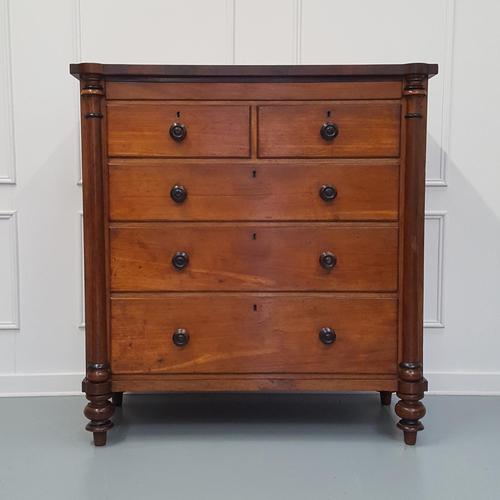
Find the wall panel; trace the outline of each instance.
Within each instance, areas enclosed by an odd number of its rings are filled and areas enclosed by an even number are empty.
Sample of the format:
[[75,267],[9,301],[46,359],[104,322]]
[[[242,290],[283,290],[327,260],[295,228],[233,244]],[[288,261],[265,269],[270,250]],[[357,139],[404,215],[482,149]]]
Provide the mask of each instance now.
[[11,73],[10,32],[10,25],[9,0],[0,0],[0,147],[0,184],[15,184],[15,165],[14,126]]
[[296,35],[297,31],[296,14],[296,2],[289,0],[276,0],[272,2],[265,0],[235,0],[234,14],[235,18],[234,28],[235,32],[234,43],[235,64],[292,64],[296,62]]
[[0,212],[0,320],[0,330],[14,330],[19,329],[19,279],[18,256],[18,240],[17,217],[15,212]]
[[81,43],[83,60],[98,61],[103,63],[198,64],[223,64],[232,62],[232,53],[227,43],[227,23],[232,22],[232,18],[227,19],[226,11],[233,6],[224,0],[192,0],[188,1],[170,0],[122,0],[115,2],[96,0],[86,0],[81,3]]

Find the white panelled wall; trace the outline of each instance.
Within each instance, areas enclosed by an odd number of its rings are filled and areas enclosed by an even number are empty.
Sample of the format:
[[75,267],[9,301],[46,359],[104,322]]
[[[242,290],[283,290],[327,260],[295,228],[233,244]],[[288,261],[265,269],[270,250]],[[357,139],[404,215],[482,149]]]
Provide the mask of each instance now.
[[0,395],[17,394],[79,393],[84,364],[84,328],[82,307],[81,192],[77,81],[68,75],[69,62],[208,64],[322,64],[438,62],[441,74],[431,80],[428,142],[425,294],[425,368],[432,392],[500,394],[500,168],[498,157],[500,103],[495,87],[500,79],[500,3],[495,0],[381,0],[373,3],[366,0],[151,0],[45,0],[0,0]]

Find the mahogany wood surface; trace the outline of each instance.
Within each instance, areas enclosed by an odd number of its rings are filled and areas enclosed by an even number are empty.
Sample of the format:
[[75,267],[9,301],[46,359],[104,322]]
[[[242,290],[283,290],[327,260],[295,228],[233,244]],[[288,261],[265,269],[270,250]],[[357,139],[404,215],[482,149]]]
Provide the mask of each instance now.
[[[326,221],[345,220],[398,220],[399,164],[395,162],[371,160],[360,163],[335,163],[330,162],[314,163],[303,161],[272,162],[222,163],[196,162],[190,163],[150,159],[146,160],[111,160],[109,166],[109,188],[110,218],[115,221],[168,220],[172,221],[273,220],[322,220]],[[170,197],[171,187],[181,185],[187,192],[187,198],[179,204]],[[336,197],[331,201],[325,201],[319,196],[323,185],[332,185],[336,190]]]
[[[320,373],[395,374],[397,355],[397,300],[393,298],[338,297],[330,294],[290,295],[250,294],[172,294],[167,296],[140,298],[127,298],[113,297],[112,302],[112,349],[111,360],[114,373],[285,373],[289,372]],[[329,327],[335,330],[337,340],[328,346],[321,342],[318,335],[322,327]],[[189,334],[189,342],[180,348],[173,344],[172,336],[177,328],[186,329]]]
[[304,373],[294,377],[290,375],[279,377],[275,374],[268,374],[264,377],[256,378],[248,374],[238,376],[232,375],[217,376],[204,374],[198,378],[186,375],[181,378],[168,374],[161,374],[153,376],[142,374],[134,374],[129,376],[121,375],[115,375],[112,382],[113,390],[132,392],[308,392],[357,391],[395,391],[397,386],[397,379],[377,377],[366,377],[348,378],[338,374],[330,377],[326,374],[321,374],[314,377],[307,377]]
[[[367,101],[359,102],[333,101],[324,104],[284,105],[264,105],[258,107],[258,157],[399,157],[401,101]],[[324,122],[332,122],[339,128],[338,136],[330,141],[323,139],[319,132]]]
[[[232,157],[249,157],[249,106],[235,106],[188,104],[169,104],[165,102],[138,102],[111,101],[107,105],[108,133],[108,155],[113,156],[153,156],[176,157],[207,157],[211,156]],[[181,123],[187,127],[187,136],[182,142],[177,142],[169,136],[169,127],[175,123]]]
[[[349,224],[307,223],[200,223],[195,225],[186,223],[115,224],[111,226],[110,250],[111,254],[111,290],[118,291],[222,291],[236,290],[259,291],[319,290],[326,291],[395,291],[397,287],[397,266],[398,232],[397,225],[392,223]],[[319,259],[323,251],[330,251],[338,258],[334,269],[325,270],[320,264]],[[176,252],[187,252],[189,259],[187,267],[179,272],[170,262]]]
[[201,77],[205,78],[218,77],[232,77],[239,78],[250,77],[263,78],[267,77],[276,78],[290,78],[307,77],[323,79],[332,78],[345,78],[350,79],[376,77],[402,77],[407,75],[418,74],[428,77],[438,74],[438,64],[417,63],[395,64],[338,65],[145,65],[105,64],[85,62],[70,65],[70,73],[79,79],[88,74],[99,74],[111,79],[114,77],[120,80],[126,80],[131,77],[151,81],[161,77],[169,78],[178,77],[184,78]]
[[390,81],[325,82],[251,83],[219,83],[193,82],[171,83],[151,82],[144,83],[138,82],[109,82],[107,86],[107,99],[146,100],[184,99],[191,100],[237,100],[248,99],[248,95],[257,100],[301,100],[308,99],[315,100],[364,99],[400,99],[402,94],[401,80]]
[[[437,73],[437,64],[307,66],[240,66],[118,65],[83,63],[71,65],[70,72],[80,80],[81,104],[85,274],[86,376],[81,387],[89,400],[84,412],[96,446],[105,445],[115,405],[120,406],[123,391],[379,391],[382,404],[388,405],[393,391],[400,397],[395,409],[406,444],[414,445],[426,409],[421,401],[428,386],[423,374],[423,265],[426,135],[428,78]],[[333,186],[335,195],[326,200],[319,195],[323,186]]]

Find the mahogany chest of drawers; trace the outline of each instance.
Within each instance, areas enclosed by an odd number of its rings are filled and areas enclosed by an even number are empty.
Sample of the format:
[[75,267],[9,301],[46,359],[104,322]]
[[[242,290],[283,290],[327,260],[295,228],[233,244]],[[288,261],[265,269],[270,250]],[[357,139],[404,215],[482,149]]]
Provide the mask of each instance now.
[[389,404],[394,391],[400,399],[395,408],[407,444],[414,444],[425,410],[421,400],[428,385],[422,373],[424,200],[427,80],[438,71],[436,65],[421,64],[356,66],[136,66],[86,63],[71,65],[70,72],[80,80],[84,211],[86,350],[87,365],[83,388],[89,402],[84,410],[96,445],[105,444],[115,406],[120,406],[123,392],[183,391],[380,391],[382,404]]

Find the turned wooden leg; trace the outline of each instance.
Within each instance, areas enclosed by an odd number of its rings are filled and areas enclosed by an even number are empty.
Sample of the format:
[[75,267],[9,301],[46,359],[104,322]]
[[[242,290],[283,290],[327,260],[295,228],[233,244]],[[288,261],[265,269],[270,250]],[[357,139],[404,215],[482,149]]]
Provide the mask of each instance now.
[[123,397],[123,392],[113,392],[112,395],[112,402],[115,408],[118,407],[122,407]]
[[104,446],[106,443],[107,431],[114,426],[110,419],[114,412],[114,406],[110,400],[111,396],[111,385],[109,379],[109,370],[107,364],[92,363],[87,366],[87,375],[82,384],[82,388],[89,402],[84,409],[84,414],[90,421],[86,426],[86,430],[93,433],[94,441],[94,446]]
[[397,414],[401,419],[397,425],[404,433],[404,440],[407,445],[414,445],[416,442],[417,432],[423,430],[424,426],[419,420],[425,416],[426,412],[425,407],[421,401],[427,388],[427,380],[423,377],[422,366],[420,363],[406,362],[399,365],[399,377],[398,390],[397,394],[400,400],[396,405],[395,410]]
[[392,392],[390,391],[380,391],[380,396],[381,404],[385,406],[389,406],[391,404],[392,396]]

